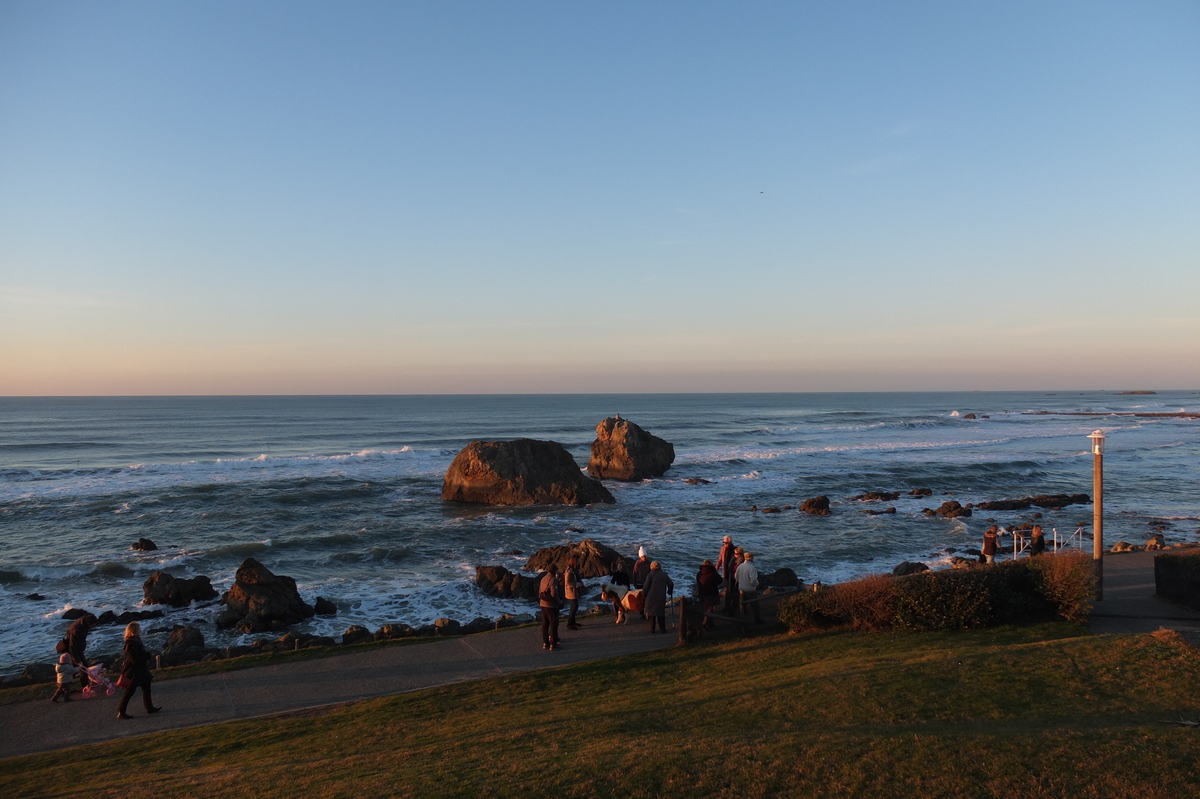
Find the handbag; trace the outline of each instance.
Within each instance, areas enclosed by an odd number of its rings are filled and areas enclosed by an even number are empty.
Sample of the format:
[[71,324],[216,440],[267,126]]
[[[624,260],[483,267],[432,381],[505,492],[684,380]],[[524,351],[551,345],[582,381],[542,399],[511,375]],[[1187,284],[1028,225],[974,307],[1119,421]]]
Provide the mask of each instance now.
[[128,690],[132,686],[133,682],[132,678],[126,675],[121,675],[117,682],[117,686],[124,690]]
[[62,638],[56,645],[55,649],[56,653],[62,654],[68,652],[68,646],[67,642],[65,638]]

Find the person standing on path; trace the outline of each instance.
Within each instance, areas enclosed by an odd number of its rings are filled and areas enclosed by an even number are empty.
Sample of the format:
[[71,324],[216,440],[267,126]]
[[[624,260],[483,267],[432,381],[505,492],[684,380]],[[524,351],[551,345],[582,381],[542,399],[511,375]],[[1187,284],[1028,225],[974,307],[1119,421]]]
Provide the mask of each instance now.
[[742,547],[733,547],[733,554],[726,567],[726,580],[727,584],[724,611],[733,615],[739,611],[739,590],[736,575],[737,569],[742,563],[744,552]]
[[990,565],[994,563],[997,551],[998,533],[998,529],[996,525],[992,525],[985,531],[982,548],[982,553],[987,564]]
[[[735,546],[730,535],[725,535],[717,561],[716,568],[723,581],[722,586],[726,592],[734,588],[733,581]],[[728,592],[727,592],[725,610],[730,611]]]
[[557,566],[552,564],[541,580],[539,586],[539,604],[542,616],[541,630],[544,650],[556,650],[560,647],[558,632],[560,609],[563,603],[563,584]]
[[[645,551],[644,547],[639,547],[639,556],[633,566],[633,586],[635,590],[642,590],[651,570],[651,563]],[[647,615],[644,609],[638,612],[641,618],[645,619]]]
[[85,656],[88,634],[98,623],[97,617],[93,613],[89,613],[77,619],[69,626],[64,639],[67,645],[67,651],[71,656],[74,665],[80,668],[79,674],[82,688],[88,687],[90,681],[85,670],[86,665]]
[[1031,531],[1030,556],[1042,555],[1045,551],[1045,541],[1043,529],[1038,525],[1034,525]]
[[57,687],[50,701],[57,703],[60,697],[69,702],[71,685],[75,677],[81,670],[71,663],[71,655],[65,652],[60,655],[58,662],[55,667]]
[[152,676],[149,664],[150,657],[145,648],[140,637],[140,623],[132,622],[127,625],[124,635],[124,657],[121,668],[121,674],[119,682],[126,690],[119,703],[117,719],[130,719],[126,712],[130,700],[137,689],[141,687],[144,706],[147,714],[158,713],[162,708],[152,705],[151,686]]
[[[703,611],[707,613],[712,613],[720,602],[722,580],[711,560],[705,559],[701,565],[697,575],[697,596]],[[703,623],[703,629],[710,629],[714,626],[711,618],[706,616]]]
[[656,560],[650,564],[650,570],[644,585],[644,593],[645,601],[644,614],[650,618],[650,632],[654,634],[656,623],[661,633],[666,633],[665,619],[667,594],[673,593],[674,583]]
[[569,605],[569,612],[567,622],[567,629],[576,630],[580,629],[576,619],[579,603],[579,594],[582,589],[582,583],[580,579],[578,568],[578,555],[572,555],[569,559],[564,575],[564,596]]
[[747,552],[743,554],[742,563],[738,566],[735,574],[740,596],[740,600],[742,608],[742,615],[745,615],[748,605],[752,607],[754,620],[757,625],[762,623],[758,601],[748,601],[757,598],[758,579],[759,575],[753,561],[753,555]]

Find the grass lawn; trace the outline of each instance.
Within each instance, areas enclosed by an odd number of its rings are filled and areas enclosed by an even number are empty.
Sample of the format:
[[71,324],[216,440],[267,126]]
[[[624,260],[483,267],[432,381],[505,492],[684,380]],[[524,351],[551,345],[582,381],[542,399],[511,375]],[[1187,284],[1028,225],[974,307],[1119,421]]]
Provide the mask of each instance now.
[[780,635],[688,647],[369,700],[319,713],[227,723],[0,761],[0,796],[239,796],[272,797],[453,796],[815,796],[1190,797],[1200,795],[1200,730],[1161,722],[1200,717],[1200,653],[1172,635],[1092,637],[1081,625],[1047,625],[951,633]]

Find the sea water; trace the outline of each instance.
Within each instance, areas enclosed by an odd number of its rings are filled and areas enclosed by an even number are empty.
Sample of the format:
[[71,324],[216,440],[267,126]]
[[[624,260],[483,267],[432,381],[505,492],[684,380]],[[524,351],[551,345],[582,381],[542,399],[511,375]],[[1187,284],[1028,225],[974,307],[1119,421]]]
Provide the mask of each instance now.
[[[1119,414],[1198,411],[1200,392],[1161,392],[1152,395],[1109,392],[1016,393],[965,393],[109,398],[0,398],[0,672],[12,673],[21,663],[52,660],[65,609],[139,611],[144,580],[159,570],[182,578],[205,574],[223,592],[247,556],[293,578],[310,604],[319,595],[336,602],[339,614],[299,624],[297,630],[337,636],[350,625],[411,624],[533,611],[526,602],[485,597],[473,583],[475,566],[497,564],[516,571],[536,549],[589,537],[630,555],[643,545],[686,591],[702,558],[715,558],[725,534],[755,553],[760,572],[788,566],[805,580],[830,582],[888,570],[904,559],[945,567],[957,551],[976,548],[988,523],[1017,524],[1039,511],[979,512],[967,519],[930,518],[921,512],[951,498],[964,504],[1046,493],[1092,493],[1092,460],[1087,435],[1098,428],[1105,434],[1105,540],[1141,543],[1162,526],[1169,542],[1200,540],[1200,420]],[[498,508],[441,501],[441,480],[454,455],[471,440],[526,437],[559,441],[585,469],[597,422],[617,413],[674,444],[677,460],[664,477],[635,483],[607,482],[617,503],[587,507]],[[242,644],[253,638],[215,629],[216,604],[173,610],[148,626],[153,636],[185,622],[201,629],[210,645]],[[1066,536],[1092,519],[1091,504],[1041,511],[1043,526]],[[101,626],[91,634],[90,652],[118,651],[121,629]],[[795,511],[804,498],[828,495],[832,515],[818,518]],[[905,492],[895,502],[867,504],[850,498],[868,491]],[[158,543],[157,551],[137,552],[129,546],[142,536]],[[751,508],[789,506],[794,509],[768,515]],[[932,497],[906,496],[913,488],[930,488]],[[895,514],[867,513],[894,506]]]

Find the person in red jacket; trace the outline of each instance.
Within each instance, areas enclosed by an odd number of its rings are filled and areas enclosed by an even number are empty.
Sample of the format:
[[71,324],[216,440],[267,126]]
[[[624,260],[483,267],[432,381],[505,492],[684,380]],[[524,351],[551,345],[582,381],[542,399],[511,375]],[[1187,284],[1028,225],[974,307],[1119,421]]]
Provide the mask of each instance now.
[[542,620],[541,626],[543,646],[543,650],[556,650],[560,646],[558,634],[560,608],[563,603],[563,582],[557,566],[552,564],[540,581],[538,594]]

